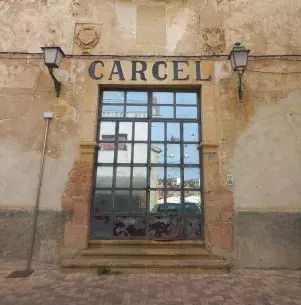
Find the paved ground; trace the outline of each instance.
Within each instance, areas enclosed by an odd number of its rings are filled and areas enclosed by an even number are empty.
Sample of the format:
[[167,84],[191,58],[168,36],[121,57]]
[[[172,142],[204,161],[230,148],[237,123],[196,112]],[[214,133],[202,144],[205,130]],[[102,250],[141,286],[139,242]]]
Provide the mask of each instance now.
[[227,275],[157,275],[153,274],[135,275],[122,275],[98,276],[83,274],[63,274],[57,271],[38,271],[26,279],[6,279],[7,272],[0,272],[0,305],[12,304],[29,305],[39,304],[48,305],[69,305],[126,304],[130,305],[173,304],[181,305],[202,304],[227,304],[231,305],[240,304],[246,305],[269,304],[301,304],[301,271],[268,271],[246,270],[235,270]]

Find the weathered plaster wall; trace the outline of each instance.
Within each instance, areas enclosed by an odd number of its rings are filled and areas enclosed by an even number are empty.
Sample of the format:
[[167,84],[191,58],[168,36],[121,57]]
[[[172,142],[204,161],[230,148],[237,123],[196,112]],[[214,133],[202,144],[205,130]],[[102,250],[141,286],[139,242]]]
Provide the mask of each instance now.
[[[240,41],[249,46],[254,54],[271,54],[300,53],[301,43],[301,36],[300,31],[292,30],[300,28],[301,3],[297,0],[264,0],[197,0],[112,0],[94,1],[69,0],[65,1],[55,0],[5,0],[0,3],[0,50],[39,52],[41,46],[52,44],[59,44],[66,53],[71,53],[76,47],[73,40],[77,24],[87,24],[94,25],[99,33],[100,43],[89,51],[105,54],[158,54],[163,55],[200,54],[209,53],[213,50],[217,53],[228,53],[234,42]],[[218,35],[213,35],[216,30]]]
[[226,174],[231,173],[234,177],[234,186],[227,189],[233,192],[234,211],[232,216],[233,228],[232,254],[235,264],[254,267],[299,267],[301,263],[300,229],[301,223],[300,213],[301,209],[300,199],[301,163],[300,131],[301,125],[300,112],[301,85],[300,81],[301,63],[292,59],[275,61],[265,60],[250,61],[244,77],[244,103],[238,103],[236,93],[236,79],[228,70],[226,63],[220,63],[216,65],[216,80],[219,84],[218,88],[220,97],[217,114],[219,141],[219,161],[221,178],[226,186]]

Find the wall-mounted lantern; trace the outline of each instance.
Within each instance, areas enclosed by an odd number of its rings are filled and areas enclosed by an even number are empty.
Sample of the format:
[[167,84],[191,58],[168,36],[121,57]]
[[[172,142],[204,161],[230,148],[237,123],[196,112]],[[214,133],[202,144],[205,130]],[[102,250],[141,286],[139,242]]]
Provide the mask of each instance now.
[[55,85],[56,95],[58,97],[60,96],[61,84],[55,77],[53,73],[54,68],[59,68],[62,59],[65,55],[61,48],[57,46],[47,46],[45,47],[40,47],[43,51],[44,55],[44,62],[47,67]]
[[239,79],[238,88],[239,100],[241,103],[243,99],[242,88],[242,77],[247,66],[248,62],[248,57],[250,50],[247,49],[239,43],[235,43],[233,47],[229,57],[233,71],[237,73]]

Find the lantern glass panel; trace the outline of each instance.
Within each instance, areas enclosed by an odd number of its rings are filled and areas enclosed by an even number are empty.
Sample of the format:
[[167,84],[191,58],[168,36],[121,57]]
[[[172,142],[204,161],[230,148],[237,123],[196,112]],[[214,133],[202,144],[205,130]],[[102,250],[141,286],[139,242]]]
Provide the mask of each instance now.
[[232,70],[235,70],[236,68],[235,59],[234,52],[232,52],[230,56],[230,60],[232,68]]
[[62,60],[63,55],[60,49],[57,49],[57,54],[55,63],[57,67],[59,67]]
[[44,51],[44,60],[46,65],[54,65],[56,62],[57,52],[58,52],[56,48],[45,48]]
[[236,66],[235,67],[236,69],[241,67],[244,68],[247,66],[248,55],[248,51],[240,51],[238,52],[234,52],[235,62]]

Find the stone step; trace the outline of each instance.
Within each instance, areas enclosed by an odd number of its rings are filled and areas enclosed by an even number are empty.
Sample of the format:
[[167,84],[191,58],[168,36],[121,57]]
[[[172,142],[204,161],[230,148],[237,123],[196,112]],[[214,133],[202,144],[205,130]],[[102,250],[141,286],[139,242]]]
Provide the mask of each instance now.
[[120,246],[125,247],[129,246],[133,247],[134,246],[141,247],[139,246],[148,247],[154,247],[158,248],[162,247],[166,248],[175,247],[177,248],[182,247],[184,248],[189,247],[199,247],[204,248],[205,244],[203,240],[182,240],[166,241],[144,240],[90,240],[88,244],[88,248],[97,248],[105,246],[107,247],[112,246]]
[[68,259],[61,262],[62,270],[66,272],[87,271],[95,271],[99,268],[109,268],[113,271],[118,271],[122,273],[206,273],[210,272],[227,273],[230,266],[228,261],[216,259],[171,259],[167,260],[163,259],[124,259],[116,259],[96,258],[92,259],[87,257],[82,257],[74,259]]
[[124,257],[129,256],[133,257],[140,256],[145,256],[149,257],[149,256],[161,258],[160,257],[168,258],[176,256],[179,257],[188,257],[192,256],[203,257],[209,257],[210,253],[204,248],[189,247],[183,248],[178,247],[176,248],[169,247],[167,246],[163,248],[145,247],[111,247],[113,246],[107,247],[103,246],[99,248],[91,248],[80,252],[81,256],[103,256],[116,257],[120,256]]

